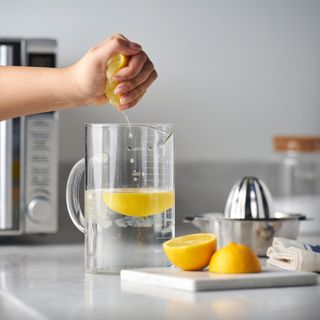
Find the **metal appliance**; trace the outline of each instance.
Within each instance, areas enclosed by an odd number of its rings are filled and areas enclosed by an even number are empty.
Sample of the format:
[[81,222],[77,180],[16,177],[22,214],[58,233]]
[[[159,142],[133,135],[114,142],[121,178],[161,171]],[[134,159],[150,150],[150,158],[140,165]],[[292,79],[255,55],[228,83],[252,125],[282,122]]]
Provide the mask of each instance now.
[[230,243],[231,241],[244,244],[251,247],[258,256],[265,256],[268,247],[272,246],[273,237],[282,237],[292,239],[297,239],[301,220],[306,220],[306,215],[298,213],[291,213],[275,212],[273,209],[273,200],[270,191],[264,182],[255,177],[245,177],[234,184],[229,194],[224,213],[207,213],[191,217],[186,217],[184,222],[191,223],[204,232],[214,233],[218,239],[218,248],[222,247]]
[[[57,231],[57,220],[58,212],[57,208],[58,140],[58,116],[56,112],[47,112],[8,120],[0,121],[0,235],[19,235],[29,233],[52,233]],[[16,39],[0,38],[0,66],[19,66],[56,67],[56,41],[52,39]]]

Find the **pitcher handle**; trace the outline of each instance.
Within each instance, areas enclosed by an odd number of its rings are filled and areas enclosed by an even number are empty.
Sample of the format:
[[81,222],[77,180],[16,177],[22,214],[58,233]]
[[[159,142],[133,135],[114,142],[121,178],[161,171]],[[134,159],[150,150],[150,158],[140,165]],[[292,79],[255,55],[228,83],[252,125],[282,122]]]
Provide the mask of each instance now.
[[85,162],[84,158],[80,159],[73,167],[70,173],[67,181],[66,190],[66,202],[69,215],[71,219],[74,224],[81,232],[85,233],[85,219],[83,214],[81,210],[79,199],[79,192],[81,179],[83,175],[85,168]]

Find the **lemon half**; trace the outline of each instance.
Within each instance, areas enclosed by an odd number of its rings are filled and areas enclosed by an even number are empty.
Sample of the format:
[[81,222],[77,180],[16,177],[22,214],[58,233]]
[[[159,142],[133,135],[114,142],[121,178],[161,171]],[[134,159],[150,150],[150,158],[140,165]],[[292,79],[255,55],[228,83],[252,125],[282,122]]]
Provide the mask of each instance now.
[[121,189],[121,192],[113,191],[108,192],[106,191],[102,192],[102,197],[105,204],[112,210],[120,214],[133,217],[144,217],[161,213],[173,207],[174,201],[175,196],[173,191],[150,190],[147,188],[136,189],[135,187],[131,189]]
[[113,77],[121,68],[125,67],[128,63],[128,57],[122,54],[117,54],[112,57],[112,58],[108,60],[107,64],[106,73],[107,80],[106,81],[105,94],[110,103],[117,108],[120,104],[120,95],[116,95],[115,96],[114,91],[119,82],[113,79]]
[[216,251],[213,255],[210,261],[209,270],[210,272],[231,274],[238,273],[250,273],[261,272],[261,266],[258,258],[251,248],[242,244],[238,244],[231,241],[228,245]]
[[168,241],[163,244],[164,251],[170,261],[176,266],[184,270],[200,270],[204,268],[209,264],[211,256],[215,252],[216,248],[216,238],[213,234],[205,233],[194,234],[186,235],[172,239]]

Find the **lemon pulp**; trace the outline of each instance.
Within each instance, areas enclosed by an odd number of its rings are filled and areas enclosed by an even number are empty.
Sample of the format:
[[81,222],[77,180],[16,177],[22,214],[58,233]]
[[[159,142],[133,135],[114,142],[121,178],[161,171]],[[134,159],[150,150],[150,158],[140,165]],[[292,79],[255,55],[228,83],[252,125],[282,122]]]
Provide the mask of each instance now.
[[128,62],[128,57],[122,54],[117,54],[112,57],[112,58],[108,60],[107,65],[106,72],[107,82],[106,80],[105,94],[109,101],[113,106],[118,107],[120,104],[120,95],[116,95],[115,96],[114,91],[116,87],[119,82],[113,79],[113,75],[117,73],[120,69],[126,66]]
[[149,188],[133,188],[131,189],[123,189],[107,191],[102,191],[102,198],[105,204],[112,210],[123,215],[137,217],[141,217],[158,214],[167,210],[173,207],[174,203],[174,198],[175,196],[173,191],[148,189]]

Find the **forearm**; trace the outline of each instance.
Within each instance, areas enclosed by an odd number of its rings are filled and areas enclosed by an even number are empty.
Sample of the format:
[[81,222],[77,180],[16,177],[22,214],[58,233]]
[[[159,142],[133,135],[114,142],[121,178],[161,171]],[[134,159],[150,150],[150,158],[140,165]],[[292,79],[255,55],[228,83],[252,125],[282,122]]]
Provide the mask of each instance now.
[[75,95],[75,88],[72,77],[69,76],[70,68],[42,68],[20,67],[0,67],[0,121],[3,120],[29,114],[44,112],[62,109],[74,106],[80,105],[81,101]]

